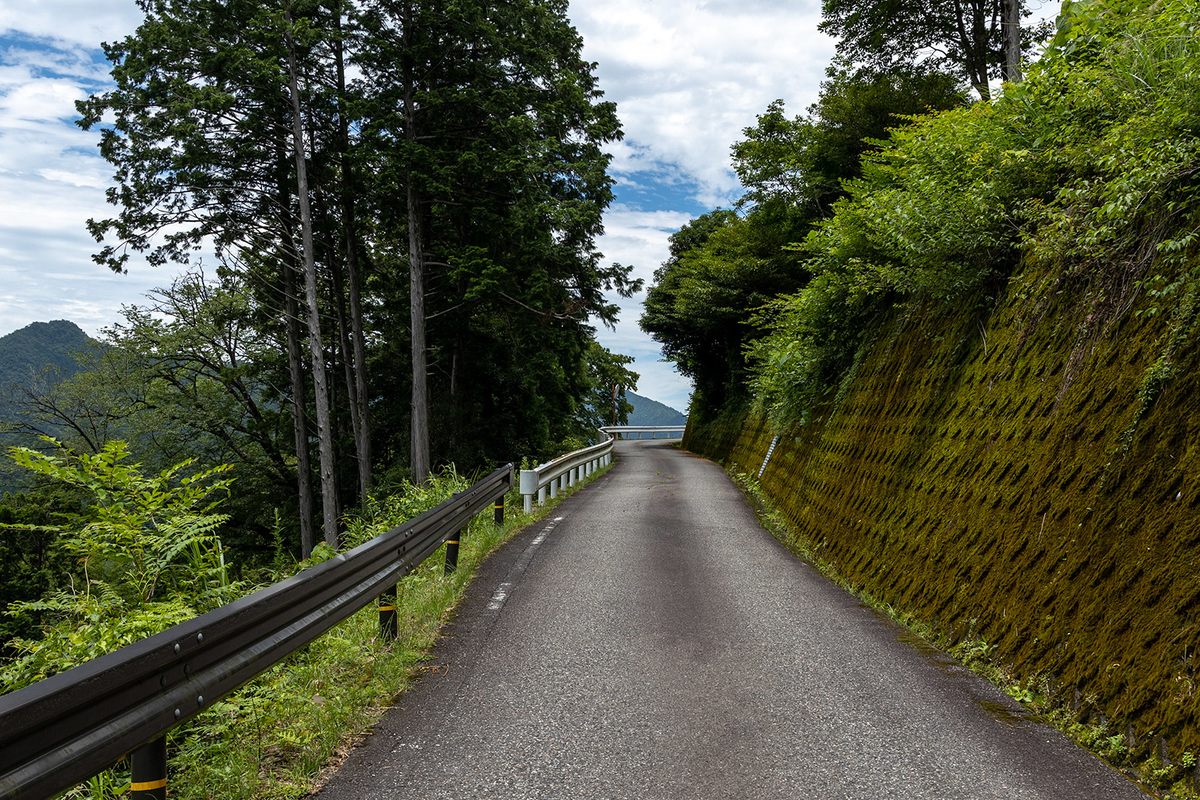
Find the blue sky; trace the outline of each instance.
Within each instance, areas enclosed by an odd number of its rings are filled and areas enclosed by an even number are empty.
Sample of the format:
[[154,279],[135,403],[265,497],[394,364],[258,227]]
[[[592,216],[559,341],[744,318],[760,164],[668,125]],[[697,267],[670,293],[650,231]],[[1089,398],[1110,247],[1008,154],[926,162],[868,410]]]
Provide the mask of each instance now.
[[[667,254],[668,236],[692,217],[735,200],[740,191],[730,165],[729,148],[773,99],[783,98],[793,114],[813,103],[834,44],[816,30],[820,6],[816,0],[571,0],[570,15],[585,41],[585,57],[597,63],[602,90],[617,103],[626,138],[611,148],[618,198],[605,217],[606,233],[598,244],[606,260],[635,265],[635,274],[648,280]],[[107,73],[99,42],[116,40],[134,31],[141,17],[133,0],[25,0],[0,4],[0,335],[40,320],[71,318],[91,334],[118,320],[122,305],[141,303],[146,290],[171,283],[173,271],[134,261],[126,275],[113,275],[89,259],[96,247],[84,227],[86,219],[110,213],[103,196],[112,172],[96,153],[97,135],[76,128],[74,102],[104,87]],[[685,411],[691,385],[660,358],[659,347],[636,326],[643,296],[618,300],[623,312],[616,330],[600,329],[599,340],[612,350],[635,356],[640,393]]]

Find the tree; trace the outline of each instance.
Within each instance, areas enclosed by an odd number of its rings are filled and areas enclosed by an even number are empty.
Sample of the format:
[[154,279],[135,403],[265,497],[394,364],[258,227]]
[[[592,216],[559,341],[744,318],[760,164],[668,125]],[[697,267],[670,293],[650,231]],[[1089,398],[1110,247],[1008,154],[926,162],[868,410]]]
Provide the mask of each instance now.
[[[373,458],[419,480],[437,461],[455,460],[468,469],[552,449],[575,432],[575,415],[589,388],[585,361],[596,323],[612,324],[617,311],[604,292],[632,293],[639,287],[622,265],[602,266],[593,245],[612,194],[603,145],[621,136],[614,105],[603,100],[561,0],[434,4],[403,0],[270,0],[141,0],[147,19],[136,35],[108,48],[116,88],[81,105],[84,127],[101,126],[101,151],[116,166],[115,216],[90,223],[104,246],[96,259],[120,271],[139,250],[153,263],[187,260],[197,247],[210,242],[253,300],[246,310],[263,339],[286,339],[287,379],[281,379],[275,355],[261,353],[277,384],[265,389],[259,406],[291,411],[302,552],[311,550],[310,473],[319,471],[325,535],[333,538],[342,499],[369,491]],[[314,420],[320,467],[310,469],[308,451]],[[408,411],[395,401],[404,393],[411,398]]]
[[290,456],[287,405],[276,390],[286,372],[280,357],[279,333],[261,325],[261,310],[241,273],[222,270],[216,279],[194,272],[185,273],[170,286],[151,292],[145,305],[124,307],[123,320],[104,330],[101,339],[79,362],[83,370],[63,382],[30,391],[28,404],[41,422],[33,427],[35,432],[57,432],[59,438],[83,453],[98,454],[113,440],[125,440],[133,457],[150,468],[159,469],[191,457],[204,467],[228,462],[240,486],[230,505],[238,523],[230,539],[246,555],[266,551],[262,533],[272,527],[274,508],[291,510],[296,468]]
[[[277,277],[273,284],[261,283],[255,288],[267,293],[286,325],[293,398],[306,398],[304,370],[300,366],[300,316],[308,324],[309,369],[312,375],[326,541],[336,540],[338,507],[325,351],[321,328],[323,286],[317,269],[309,174],[315,144],[339,138],[332,133],[320,138],[307,136],[309,123],[325,124],[331,115],[324,111],[338,81],[330,41],[340,41],[341,6],[332,15],[318,3],[287,0],[264,4],[240,0],[139,0],[146,17],[136,34],[106,48],[116,88],[79,104],[85,130],[99,124],[111,113],[116,124],[101,129],[101,153],[116,166],[117,186],[109,190],[109,201],[122,208],[114,218],[88,222],[98,241],[114,238],[95,257],[118,272],[125,269],[132,251],[143,251],[152,264],[187,260],[192,252],[207,242],[232,264],[250,260],[275,264]],[[312,549],[304,469],[298,475],[304,553]],[[295,451],[305,467],[308,433],[296,408]],[[297,298],[293,271],[304,278],[304,300]],[[355,435],[368,435],[360,424]]]
[[633,410],[633,406],[627,399],[627,392],[636,391],[639,374],[627,369],[627,365],[633,363],[634,357],[613,353],[594,340],[589,344],[587,362],[587,376],[589,390],[577,416],[582,435],[589,439],[595,436],[596,429],[610,425],[624,425],[628,423],[628,416]]
[[294,158],[302,241],[301,260],[304,278],[307,323],[317,425],[324,539],[327,545],[336,549],[338,542],[338,520],[339,512],[334,474],[334,458],[330,412],[329,391],[325,367],[324,342],[321,329],[317,274],[313,240],[313,228],[307,167],[307,150],[304,132],[304,114],[300,91],[300,80],[294,31],[295,21],[289,3],[281,27],[286,49],[286,77],[291,108],[291,148]]
[[[419,481],[437,453],[465,463],[543,449],[568,430],[575,404],[586,390],[582,369],[592,318],[611,324],[616,311],[602,296],[607,287],[630,293],[636,288],[623,266],[601,267],[593,243],[601,228],[601,213],[612,198],[602,145],[621,136],[613,104],[600,101],[592,66],[580,58],[581,40],[566,18],[566,3],[525,0],[503,3],[420,4],[403,0],[376,0],[363,13],[364,43],[357,58],[373,91],[365,129],[379,196],[404,200],[379,207],[383,228],[404,230],[404,240],[380,241],[395,268],[406,268],[411,356],[411,470]],[[529,414],[540,411],[553,422],[522,427]]]
[[779,294],[796,292],[811,278],[792,242],[803,240],[813,225],[831,214],[836,201],[845,196],[847,182],[862,175],[862,161],[896,128],[908,124],[913,116],[962,104],[966,99],[951,75],[907,67],[886,73],[853,70],[842,62],[830,67],[819,98],[806,115],[788,119],[782,100],[773,102],[732,148],[735,169],[746,191],[737,204],[743,214],[721,209],[695,219],[671,237],[671,258],[657,271],[645,304],[640,326],[662,345],[664,355],[695,382],[693,406],[701,415],[749,398],[747,352],[767,327],[755,311]]
[[[929,69],[946,72],[969,82],[983,100],[990,98],[989,79],[999,77],[1008,57],[1005,77],[1019,76],[1020,42],[1019,18],[1028,14],[1020,0],[823,0],[823,21],[818,28],[838,39],[837,53],[848,61],[878,72],[889,72],[899,67],[910,67],[920,64]],[[1023,32],[1026,39],[1045,37],[1046,31],[1040,29]]]
[[657,270],[640,319],[641,328],[661,343],[665,359],[675,361],[681,373],[694,379],[693,409],[702,415],[746,398],[746,369],[743,351],[747,342],[757,334],[746,324],[753,310],[778,294],[796,290],[807,278],[795,254],[784,249],[794,234],[790,227],[771,224],[765,214],[740,216],[731,211],[718,209],[691,222],[671,237],[671,258]]
[[808,221],[829,215],[832,203],[845,194],[842,183],[861,174],[860,159],[888,137],[889,130],[907,124],[908,118],[965,104],[965,93],[952,75],[911,67],[898,67],[884,73],[854,68],[839,59],[827,69],[817,102],[810,106],[807,114],[788,119],[782,99],[774,101],[757,120],[757,125],[743,130],[745,138],[731,147],[735,170],[745,191],[737,207],[781,214],[788,210]]

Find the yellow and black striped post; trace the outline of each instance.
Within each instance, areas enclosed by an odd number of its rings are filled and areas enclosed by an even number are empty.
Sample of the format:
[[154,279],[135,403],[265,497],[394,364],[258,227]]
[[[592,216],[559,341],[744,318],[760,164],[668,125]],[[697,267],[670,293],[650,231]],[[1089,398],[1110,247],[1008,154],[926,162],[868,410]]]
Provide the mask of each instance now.
[[504,503],[504,497],[502,496],[494,503],[494,523],[498,526],[504,524],[504,512],[505,508]]
[[167,760],[166,737],[160,738],[134,751],[131,756],[131,788],[130,797],[134,800],[166,800]]
[[397,590],[395,585],[380,594],[378,601],[380,632],[381,638],[388,641],[395,640],[398,632],[397,621]]
[[456,571],[459,551],[459,539],[465,531],[465,529],[454,534],[446,543],[445,564],[444,574],[449,575]]

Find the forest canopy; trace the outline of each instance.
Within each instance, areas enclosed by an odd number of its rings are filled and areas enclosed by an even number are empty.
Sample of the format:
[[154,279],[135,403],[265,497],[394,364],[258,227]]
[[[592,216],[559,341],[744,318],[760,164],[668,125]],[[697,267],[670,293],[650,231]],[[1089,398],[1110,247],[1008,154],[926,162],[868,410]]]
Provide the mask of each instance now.
[[81,128],[98,133],[101,153],[114,168],[110,216],[89,221],[98,263],[118,271],[171,262],[187,265],[185,273],[124,313],[85,359],[86,370],[61,383],[41,386],[28,399],[41,420],[25,427],[67,437],[69,445],[94,454],[123,439],[138,462],[157,470],[194,456],[203,466],[232,465],[232,540],[246,553],[265,552],[277,509],[294,548],[305,557],[320,540],[337,547],[344,511],[365,502],[379,482],[418,481],[450,462],[467,472],[522,458],[541,459],[594,436],[595,398],[637,381],[621,359],[595,343],[595,324],[614,324],[616,311],[605,291],[634,292],[629,267],[604,263],[594,244],[613,191],[604,146],[622,137],[614,104],[604,100],[563,1],[427,4],[402,0],[138,0],[145,19],[134,34],[105,46],[114,87],[78,103]]
[[[1138,400],[1149,403],[1172,372],[1172,357],[1194,334],[1198,285],[1193,264],[1197,244],[1200,153],[1200,49],[1194,35],[1200,8],[1194,0],[1152,4],[1137,1],[1069,3],[1058,20],[1057,33],[1021,83],[1006,83],[997,97],[972,102],[956,85],[959,72],[914,72],[911,63],[881,71],[878,64],[835,63],[810,114],[789,121],[777,101],[733,148],[734,165],[746,188],[741,214],[718,210],[676,233],[670,258],[656,274],[641,323],[694,381],[693,422],[752,403],[765,410],[777,427],[806,422],[838,401],[882,312],[901,304],[933,303],[986,315],[1021,259],[1046,266],[1057,290],[1069,287],[1080,303],[1079,340],[1107,331],[1142,291],[1158,301],[1148,313],[1170,313],[1171,326]],[[723,286],[718,305],[697,300]],[[772,287],[754,280],[763,275],[779,276]],[[721,313],[698,313],[708,303]]]

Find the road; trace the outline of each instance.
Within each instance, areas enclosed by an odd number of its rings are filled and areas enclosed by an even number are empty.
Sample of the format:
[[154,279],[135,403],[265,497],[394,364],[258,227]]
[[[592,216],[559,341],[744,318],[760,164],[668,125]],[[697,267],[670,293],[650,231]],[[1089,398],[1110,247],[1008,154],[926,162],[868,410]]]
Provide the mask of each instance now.
[[488,559],[431,661],[435,669],[393,709],[317,795],[325,800],[415,798],[538,798],[667,800],[728,798],[783,799],[1044,798],[1048,800],[1146,798],[1133,784],[1048,726],[1029,720],[1009,697],[943,655],[909,643],[912,637],[794,557],[770,536],[720,468],[659,441],[619,442],[615,467]]

